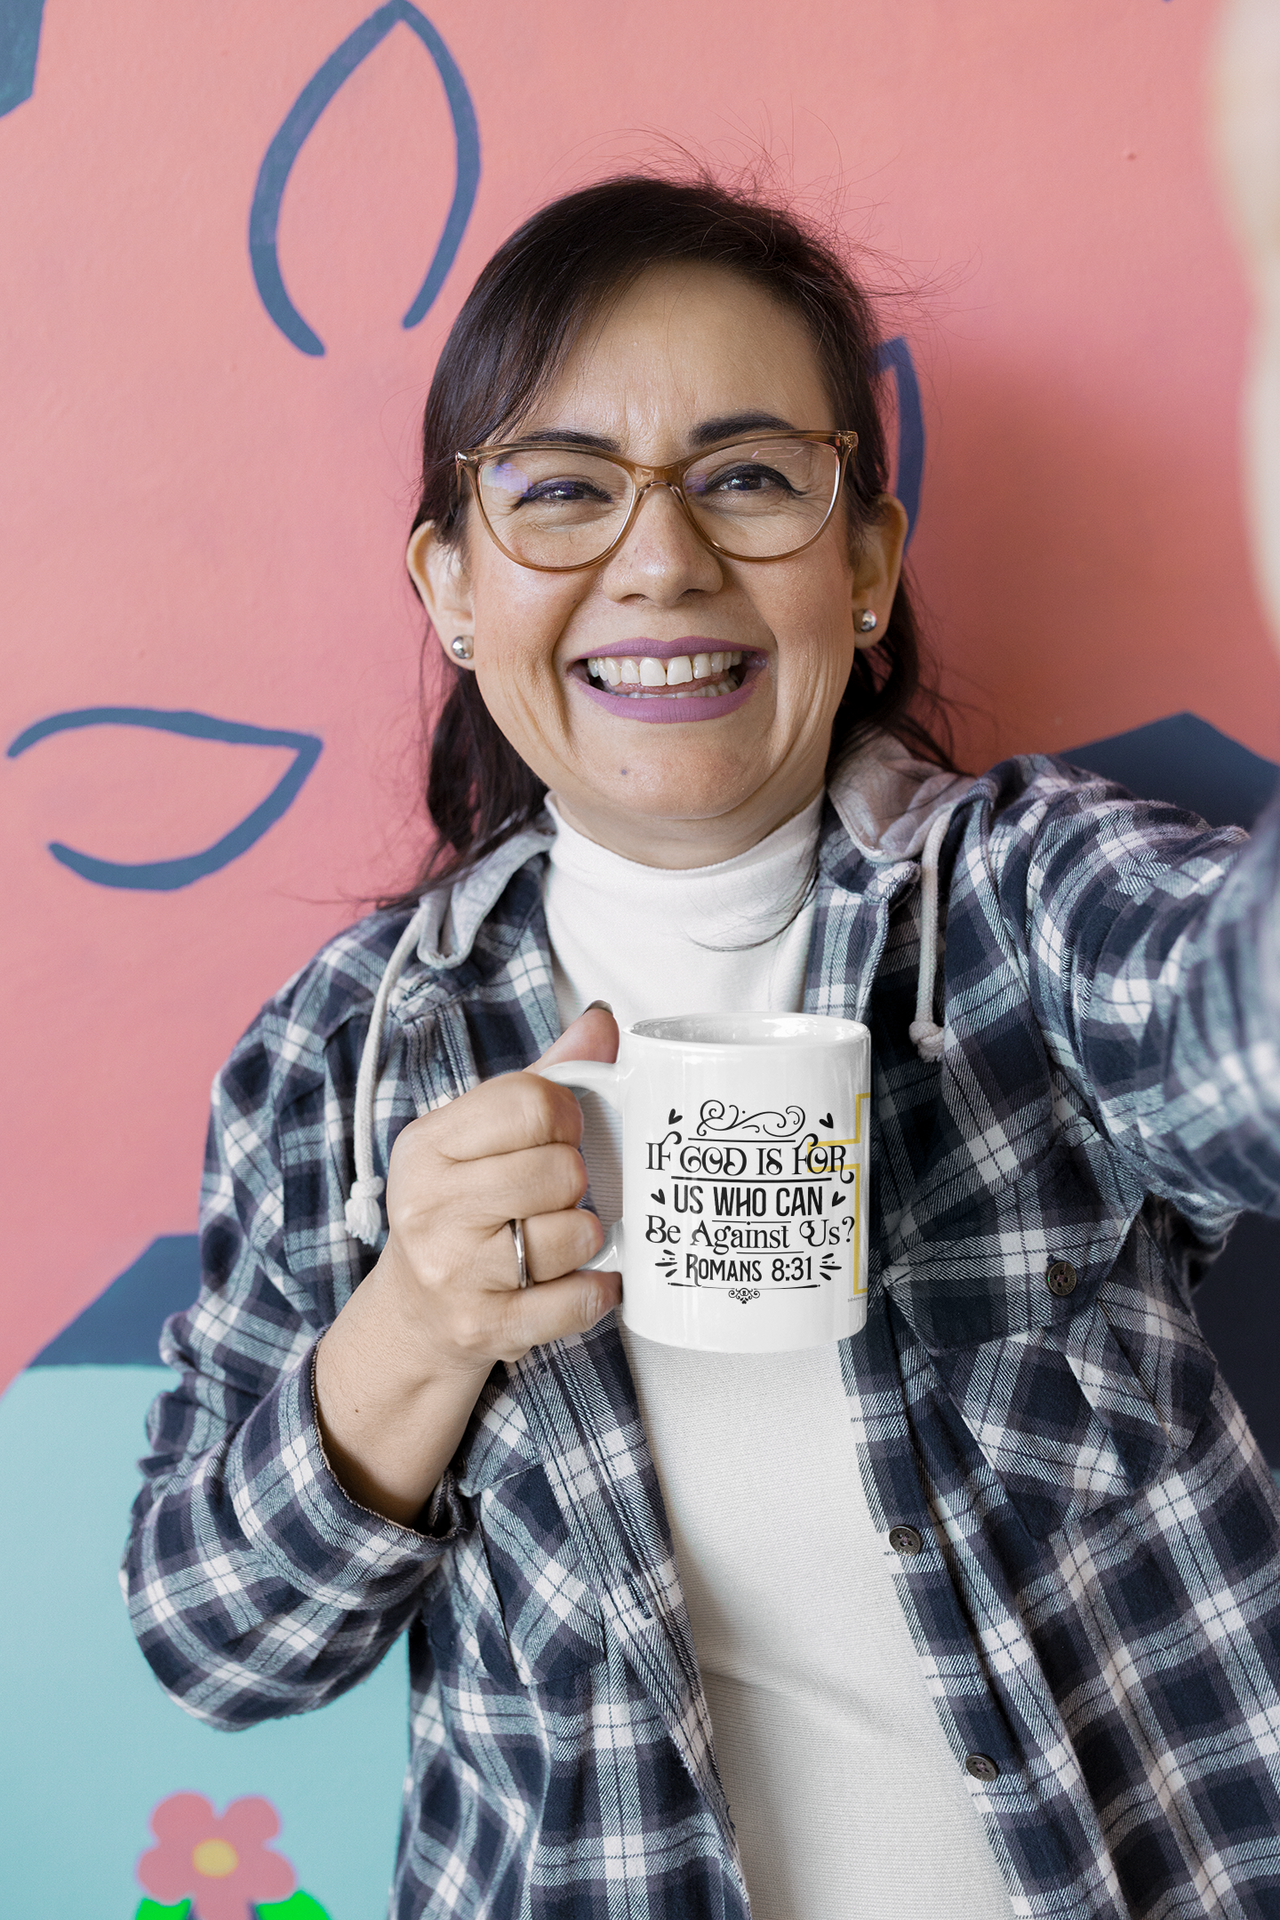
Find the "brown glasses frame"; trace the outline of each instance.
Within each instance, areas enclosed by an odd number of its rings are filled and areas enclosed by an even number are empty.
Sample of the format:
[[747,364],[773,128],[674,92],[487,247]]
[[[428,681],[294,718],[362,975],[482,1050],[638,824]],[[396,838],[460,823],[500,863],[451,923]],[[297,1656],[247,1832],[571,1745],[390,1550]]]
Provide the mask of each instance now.
[[[825,530],[839,498],[849,459],[857,447],[859,436],[855,431],[795,430],[736,436],[667,466],[651,466],[614,454],[597,454],[629,473],[636,490],[626,520],[610,546],[594,560],[563,565],[548,565],[520,559],[501,541],[487,515],[478,476],[479,465],[484,460],[534,451],[582,452],[597,453],[593,448],[578,449],[560,442],[496,443],[456,453],[455,464],[460,476],[467,476],[486,531],[497,546],[512,561],[531,570],[554,573],[576,571],[603,565],[619,549],[633,526],[646,494],[654,487],[667,487],[674,495],[687,521],[702,544],[720,556],[744,562],[763,564],[793,557],[813,544]],[[720,450],[750,441],[753,445],[798,440],[835,447],[840,455],[836,485],[823,521],[807,541],[781,555],[741,555],[711,538],[698,523],[682,486],[687,470]]]

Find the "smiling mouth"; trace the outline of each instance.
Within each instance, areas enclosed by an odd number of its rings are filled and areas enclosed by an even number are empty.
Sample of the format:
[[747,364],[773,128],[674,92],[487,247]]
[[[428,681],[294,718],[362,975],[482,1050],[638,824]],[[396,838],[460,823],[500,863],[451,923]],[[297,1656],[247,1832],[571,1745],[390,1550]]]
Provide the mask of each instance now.
[[662,659],[647,655],[591,657],[577,664],[585,670],[589,683],[614,697],[642,700],[656,696],[679,700],[723,697],[740,690],[755,656],[739,650],[725,650],[683,655]]

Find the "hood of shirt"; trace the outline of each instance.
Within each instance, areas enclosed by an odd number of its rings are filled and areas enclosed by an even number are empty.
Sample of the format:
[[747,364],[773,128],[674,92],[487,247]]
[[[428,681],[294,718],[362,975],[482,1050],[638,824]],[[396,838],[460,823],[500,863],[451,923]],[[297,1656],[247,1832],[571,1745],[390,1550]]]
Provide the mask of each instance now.
[[[877,734],[854,750],[838,766],[828,784],[827,796],[854,845],[873,864],[881,865],[920,856],[931,827],[972,785],[972,776],[947,772],[916,758],[888,734]],[[425,893],[415,916],[417,957],[432,969],[451,969],[467,960],[478,931],[513,874],[533,856],[548,849],[555,835],[555,823],[547,812],[535,825],[513,836],[469,874]]]

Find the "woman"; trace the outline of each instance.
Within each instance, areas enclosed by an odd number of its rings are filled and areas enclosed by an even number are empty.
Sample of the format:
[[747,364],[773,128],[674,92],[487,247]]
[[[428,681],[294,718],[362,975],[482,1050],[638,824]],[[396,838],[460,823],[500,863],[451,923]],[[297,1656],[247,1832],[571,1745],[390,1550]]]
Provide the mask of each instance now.
[[[432,385],[409,566],[454,679],[435,739],[428,798],[443,848],[419,890],[337,938],[258,1016],[215,1091],[200,1300],[165,1332],[180,1384],[158,1401],[127,1567],[138,1635],[160,1679],[188,1709],[227,1728],[319,1705],[359,1680],[409,1630],[412,1740],[394,1913],[733,1915],[759,1916],[1280,1914],[1280,1509],[1271,1477],[1195,1326],[1189,1285],[1238,1207],[1280,1209],[1274,819],[1251,845],[1038,757],[961,778],[910,714],[917,672],[899,503],[887,494],[870,309],[834,256],[785,216],[715,189],[635,177],[588,189],[537,214],[490,262],[458,319]],[[571,1094],[527,1070],[547,1058],[613,1057],[619,1019],[728,1005],[855,1014],[874,1035],[875,1273],[867,1330],[838,1349],[760,1358],[659,1349],[620,1328],[618,1277],[582,1271],[619,1208],[614,1141],[598,1111],[585,1129]]]

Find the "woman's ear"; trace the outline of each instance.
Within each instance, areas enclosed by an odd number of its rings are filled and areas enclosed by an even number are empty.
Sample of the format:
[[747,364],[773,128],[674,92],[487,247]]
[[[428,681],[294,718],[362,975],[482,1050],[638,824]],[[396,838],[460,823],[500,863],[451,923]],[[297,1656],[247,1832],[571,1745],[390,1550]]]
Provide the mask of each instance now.
[[407,569],[447,658],[454,664],[470,666],[474,627],[473,601],[468,573],[460,544],[443,542],[433,522],[425,522],[413,530],[406,553]]
[[874,513],[861,529],[858,552],[854,555],[852,604],[856,646],[864,648],[874,647],[884,634],[899,580],[908,529],[906,509],[894,495],[879,495]]

